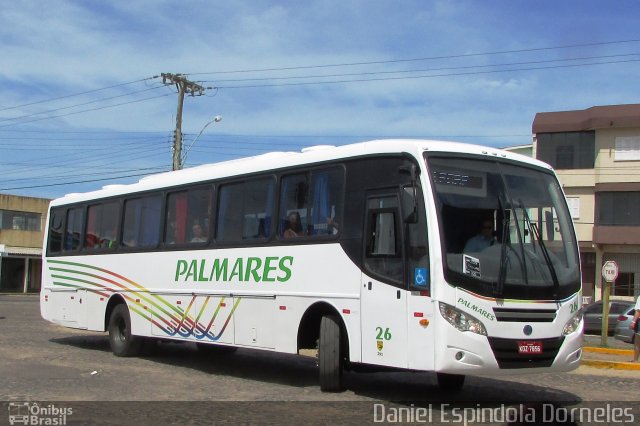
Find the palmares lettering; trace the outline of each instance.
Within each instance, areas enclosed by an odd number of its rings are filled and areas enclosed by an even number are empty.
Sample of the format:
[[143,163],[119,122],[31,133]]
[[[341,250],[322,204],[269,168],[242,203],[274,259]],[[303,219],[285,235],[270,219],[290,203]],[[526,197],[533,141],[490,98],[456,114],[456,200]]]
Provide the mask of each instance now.
[[470,309],[490,320],[493,321],[495,320],[495,316],[490,313],[482,308],[468,301],[461,297],[458,299],[458,303],[463,305],[469,309]]
[[230,281],[253,282],[286,282],[291,278],[294,259],[291,255],[282,257],[252,257],[232,259],[226,258],[178,260],[176,265],[175,282],[226,282]]

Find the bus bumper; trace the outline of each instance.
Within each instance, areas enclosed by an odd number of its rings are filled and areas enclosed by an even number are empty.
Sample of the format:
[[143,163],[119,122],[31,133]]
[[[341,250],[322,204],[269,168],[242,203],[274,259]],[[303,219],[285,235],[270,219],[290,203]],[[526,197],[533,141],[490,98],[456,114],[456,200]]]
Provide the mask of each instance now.
[[583,336],[581,332],[575,332],[563,337],[536,339],[536,344],[540,344],[542,348],[541,353],[522,353],[520,347],[520,339],[495,338],[471,334],[466,331],[463,338],[456,342],[449,342],[442,352],[436,356],[436,371],[445,373],[475,375],[503,375],[529,373],[537,373],[543,371],[570,371],[575,369],[581,364]]

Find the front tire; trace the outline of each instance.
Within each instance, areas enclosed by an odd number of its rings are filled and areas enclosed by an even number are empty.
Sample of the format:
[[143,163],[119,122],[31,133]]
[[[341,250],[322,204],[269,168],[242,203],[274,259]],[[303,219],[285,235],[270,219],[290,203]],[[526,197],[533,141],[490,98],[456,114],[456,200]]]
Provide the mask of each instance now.
[[319,350],[318,357],[320,386],[321,390],[327,392],[337,392],[343,390],[343,349],[341,344],[342,338],[341,328],[338,317],[334,316],[323,316],[320,325]]
[[140,352],[144,339],[131,335],[131,322],[129,310],[125,304],[120,304],[115,307],[110,316],[108,328],[110,346],[114,355],[121,357],[130,357],[137,356]]

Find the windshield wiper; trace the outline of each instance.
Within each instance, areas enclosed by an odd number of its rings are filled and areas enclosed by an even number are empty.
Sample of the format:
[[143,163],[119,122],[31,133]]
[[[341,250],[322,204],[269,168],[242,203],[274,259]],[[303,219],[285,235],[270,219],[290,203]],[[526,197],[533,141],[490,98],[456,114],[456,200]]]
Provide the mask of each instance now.
[[[530,235],[532,235],[532,241],[538,241],[542,249],[542,245],[541,242],[538,237],[538,236],[533,227],[534,226],[526,209],[522,200],[523,199],[518,199],[519,206],[523,212],[523,215]],[[533,244],[534,249],[535,251],[535,244]]]
[[525,218],[525,221],[530,232],[538,243],[550,273],[554,286],[554,297],[557,297],[559,287],[559,283],[555,269],[552,262],[545,244],[540,234],[538,225],[532,222],[528,213],[521,199],[518,200],[521,209]]
[[[507,271],[507,267],[510,261],[510,257],[506,255],[507,249],[511,249],[511,254],[519,261],[523,282],[528,286],[528,279],[526,265],[526,259],[523,246],[520,244],[521,253],[519,254],[511,245],[509,239],[511,215],[512,215],[517,225],[517,216],[514,209],[505,209],[501,195],[498,193],[498,202],[503,218],[501,245],[500,267],[497,285],[493,292],[498,296],[502,296],[506,279]],[[516,226],[519,241],[523,240],[519,227]]]
[[509,220],[507,217],[506,211],[502,202],[500,194],[498,194],[498,202],[502,217],[502,227],[500,259],[500,265],[498,279],[496,285],[493,289],[495,296],[501,296],[503,293],[504,286],[506,279],[506,271],[508,260],[506,252],[508,241],[507,237],[509,230]]

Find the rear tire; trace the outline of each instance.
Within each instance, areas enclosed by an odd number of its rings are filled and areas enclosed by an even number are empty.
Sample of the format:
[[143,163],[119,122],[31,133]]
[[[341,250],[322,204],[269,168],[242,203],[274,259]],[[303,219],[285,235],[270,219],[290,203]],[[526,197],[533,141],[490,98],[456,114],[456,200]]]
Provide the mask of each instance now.
[[342,338],[341,328],[338,317],[334,316],[323,316],[320,325],[319,349],[318,358],[320,387],[322,391],[329,392],[337,392],[343,390],[343,354],[341,342]]
[[465,381],[466,376],[462,375],[443,373],[437,373],[438,384],[440,388],[446,391],[456,391],[460,390],[463,386]]
[[130,357],[137,356],[140,352],[144,339],[131,335],[131,322],[129,310],[125,304],[120,304],[115,307],[110,316],[108,328],[110,346],[114,355],[121,357]]

